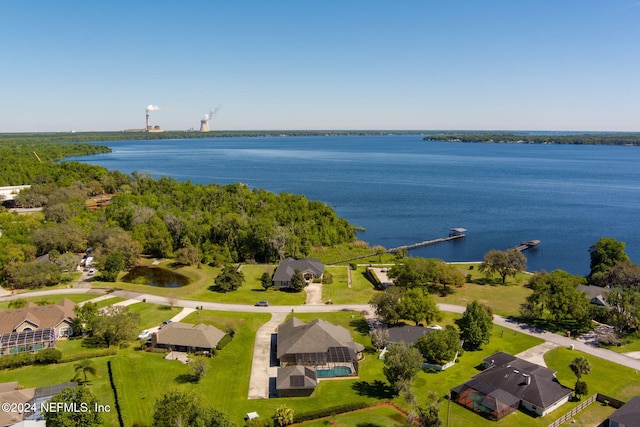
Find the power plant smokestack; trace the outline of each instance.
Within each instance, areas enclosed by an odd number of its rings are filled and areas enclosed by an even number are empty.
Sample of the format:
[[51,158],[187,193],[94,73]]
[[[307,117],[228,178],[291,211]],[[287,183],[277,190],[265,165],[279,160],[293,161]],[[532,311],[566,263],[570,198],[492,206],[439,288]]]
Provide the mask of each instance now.
[[148,105],[146,108],[146,123],[145,130],[148,131],[154,130],[153,129],[150,123],[150,117],[149,113],[152,111],[157,111],[161,109],[158,106],[154,105]]
[[205,114],[203,119],[201,120],[200,131],[201,132],[208,132],[210,131],[209,124],[210,118],[216,114],[218,110],[217,108],[213,108],[208,112],[210,113]]

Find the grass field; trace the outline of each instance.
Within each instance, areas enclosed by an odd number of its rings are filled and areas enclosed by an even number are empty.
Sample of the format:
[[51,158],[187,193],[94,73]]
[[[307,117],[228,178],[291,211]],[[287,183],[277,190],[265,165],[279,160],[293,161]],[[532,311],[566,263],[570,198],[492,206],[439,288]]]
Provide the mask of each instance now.
[[307,427],[318,427],[332,425],[330,426],[345,427],[361,426],[364,427],[405,427],[411,425],[407,423],[407,416],[393,407],[385,405],[344,414],[329,417],[317,420],[301,423],[300,425]]
[[[164,354],[141,352],[136,344],[121,349],[116,356],[95,358],[99,376],[90,381],[100,404],[114,404],[108,380],[106,360],[111,359],[125,424],[131,425],[138,420],[150,424],[155,400],[171,388],[192,390],[210,405],[229,414],[238,425],[242,425],[242,419],[248,412],[257,411],[263,419],[270,417],[277,406],[284,403],[299,413],[350,402],[364,402],[370,404],[389,400],[407,409],[411,408],[404,399],[392,393],[382,372],[383,363],[372,348],[365,321],[358,312],[343,312],[316,314],[295,313],[295,317],[307,322],[319,317],[349,329],[355,341],[365,345],[364,359],[359,363],[359,378],[321,382],[311,398],[290,398],[247,400],[252,355],[256,330],[271,317],[266,313],[234,313],[203,310],[190,314],[184,322],[212,324],[223,330],[233,329],[236,333],[234,339],[215,357],[208,359],[209,371],[199,384],[189,382],[190,368],[177,361],[163,360]],[[477,367],[482,359],[498,351],[514,354],[541,343],[540,339],[495,326],[491,342],[480,351],[464,353],[453,367],[441,373],[419,372],[413,383],[412,390],[418,402],[423,403],[424,396],[431,390],[444,398],[449,389],[466,381],[478,372]],[[585,377],[591,392],[600,391],[624,401],[640,392],[640,383],[635,372],[603,360],[588,356],[593,366],[592,372]],[[0,382],[18,380],[25,388],[68,381],[74,374],[73,363],[44,366],[33,366],[0,372]],[[371,412],[363,411],[337,416],[335,425],[354,426],[404,426],[404,417],[398,411],[377,408]],[[440,408],[441,417],[446,420],[446,413],[450,414],[449,426],[495,426],[495,424],[454,403],[450,404],[443,398]],[[546,359],[549,367],[558,371],[558,377],[563,384],[572,386],[575,378],[568,367],[569,362],[580,353],[566,349],[557,349],[548,353]],[[544,427],[577,404],[569,403],[548,416],[541,418],[534,418],[520,412],[499,422],[502,426],[521,426]],[[177,312],[154,304],[139,303],[131,305],[130,309],[140,313],[145,325],[153,326]],[[608,413],[608,409],[595,404],[575,418],[580,425],[586,425]],[[60,341],[60,349],[66,354],[83,351],[80,341]],[[105,415],[104,426],[116,425],[116,416],[114,412]],[[442,324],[452,324],[459,315],[446,313]],[[326,419],[307,424],[311,426],[325,425]]]

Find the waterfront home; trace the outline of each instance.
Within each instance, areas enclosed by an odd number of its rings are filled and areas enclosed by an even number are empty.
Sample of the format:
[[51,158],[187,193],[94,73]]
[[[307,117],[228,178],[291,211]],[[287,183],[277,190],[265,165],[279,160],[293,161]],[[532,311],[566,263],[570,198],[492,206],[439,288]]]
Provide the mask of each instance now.
[[274,273],[273,278],[273,284],[276,289],[282,288],[286,288],[290,286],[291,279],[297,270],[301,272],[306,282],[310,282],[316,279],[321,279],[324,273],[324,265],[319,260],[310,258],[297,260],[293,258],[286,258],[279,264]]

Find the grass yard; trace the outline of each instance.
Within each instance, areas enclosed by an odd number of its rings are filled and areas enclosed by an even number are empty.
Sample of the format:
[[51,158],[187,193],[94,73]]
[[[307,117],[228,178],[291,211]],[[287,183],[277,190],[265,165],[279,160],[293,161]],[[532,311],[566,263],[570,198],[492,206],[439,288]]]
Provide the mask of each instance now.
[[183,309],[179,307],[170,308],[170,306],[166,306],[148,303],[139,302],[134,304],[129,305],[128,308],[130,312],[138,313],[140,316],[140,330],[146,329],[158,326],[165,320],[169,320]]
[[246,407],[251,363],[256,330],[269,319],[270,315],[265,313],[235,313],[208,311],[199,311],[188,316],[184,321],[190,323],[210,323],[224,330],[231,326],[236,332],[234,339],[215,357],[208,359],[209,369],[206,375],[199,384],[190,384],[185,376],[190,372],[189,367],[177,361],[168,361],[163,359],[164,354],[148,353],[132,349],[122,350],[114,360],[114,374],[121,400],[125,425],[131,425],[138,420],[150,424],[152,416],[152,408],[156,400],[168,390],[172,388],[189,389],[202,396],[211,405],[229,414],[238,424],[247,411]]
[[393,407],[388,405],[384,405],[329,417],[317,420],[305,422],[299,424],[305,427],[320,427],[330,425],[340,427],[350,427],[354,426],[367,427],[405,427],[410,425],[407,422],[407,416]]
[[359,268],[350,272],[352,282],[350,287],[348,286],[349,282],[349,266],[325,266],[325,271],[330,272],[333,276],[333,283],[322,285],[322,301],[330,300],[335,304],[366,304],[373,296],[376,292],[371,282],[364,276],[365,268]]
[[492,308],[495,313],[504,316],[519,315],[520,305],[525,302],[526,297],[533,291],[523,286],[515,284],[505,285],[485,285],[474,283],[468,283],[461,288],[455,288],[453,293],[443,297],[437,294],[433,294],[437,303],[441,303],[465,306],[475,300]]
[[224,303],[247,304],[252,305],[261,300],[269,300],[272,305],[299,305],[304,303],[306,296],[305,292],[295,293],[276,291],[272,289],[265,291],[261,284],[260,277],[266,271],[272,272],[275,266],[271,265],[242,265],[241,270],[245,277],[245,282],[235,291],[224,293],[213,291],[209,289],[214,283],[215,277],[220,273],[220,269],[207,266],[195,267],[173,267],[170,262],[163,262],[157,266],[175,271],[190,278],[190,284],[180,288],[164,288],[124,282],[119,281],[114,283],[93,281],[91,287],[114,289],[121,289],[157,295],[172,298]]
[[544,357],[549,368],[557,371],[557,377],[561,383],[573,388],[576,378],[569,367],[570,362],[577,357],[582,356],[586,357],[592,366],[591,372],[582,378],[588,384],[589,395],[599,392],[611,397],[624,401],[628,401],[633,397],[640,394],[640,373],[633,369],[622,366],[600,358],[564,348],[557,348],[546,353]]
[[[75,372],[74,365],[78,362],[71,362],[41,366],[31,366],[8,370],[0,370],[0,383],[14,381],[18,381],[23,388],[39,387],[61,383],[69,381],[75,376]],[[97,377],[90,378],[89,385],[96,396],[99,404],[104,405],[109,405],[112,410],[108,413],[102,413],[103,425],[107,427],[118,427],[117,415],[114,398],[109,382],[107,364],[107,360],[115,358],[112,356],[91,359],[97,370]]]

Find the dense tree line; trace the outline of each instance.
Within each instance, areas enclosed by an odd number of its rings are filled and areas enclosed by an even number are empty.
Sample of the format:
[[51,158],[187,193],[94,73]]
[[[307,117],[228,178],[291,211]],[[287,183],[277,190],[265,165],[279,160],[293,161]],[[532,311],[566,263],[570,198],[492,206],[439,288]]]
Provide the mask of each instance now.
[[[631,262],[625,251],[625,243],[612,238],[604,237],[589,248],[591,263],[591,271],[588,277],[573,275],[561,270],[555,270],[550,273],[543,271],[532,276],[527,285],[532,291],[520,309],[521,315],[529,322],[543,321],[547,329],[568,330],[575,332],[585,331],[592,327],[592,319],[614,326],[617,336],[624,337],[636,334],[640,329],[640,266]],[[602,287],[603,306],[596,306],[590,303],[589,298],[579,287],[586,284]],[[617,339],[608,343],[618,342]]]
[[[41,274],[41,268],[21,266],[34,262],[36,257],[54,251],[58,254],[83,252],[88,246],[93,248],[97,264],[102,267],[111,253],[120,253],[113,259],[122,260],[125,268],[132,268],[141,253],[161,257],[180,256],[182,262],[218,265],[247,261],[273,262],[288,256],[301,257],[308,255],[312,246],[328,246],[355,240],[355,228],[322,202],[308,200],[303,196],[284,193],[276,194],[238,184],[224,185],[198,185],[166,178],[156,179],[144,174],[127,175],[100,167],[73,162],[55,162],[65,156],[103,152],[109,148],[93,145],[36,143],[31,140],[16,143],[0,140],[0,184],[7,185],[31,184],[31,188],[22,190],[15,201],[23,207],[43,207],[42,213],[31,216],[18,216],[0,209],[0,279],[6,284],[10,278],[13,285],[29,282],[29,273]],[[114,194],[108,206],[97,210],[88,209],[88,198],[104,193]]]
[[425,141],[466,142],[520,143],[535,144],[565,144],[588,145],[632,145],[636,146],[640,145],[640,133],[593,133],[569,135],[536,135],[493,132],[476,132],[452,133],[440,133],[431,135],[424,137]]

